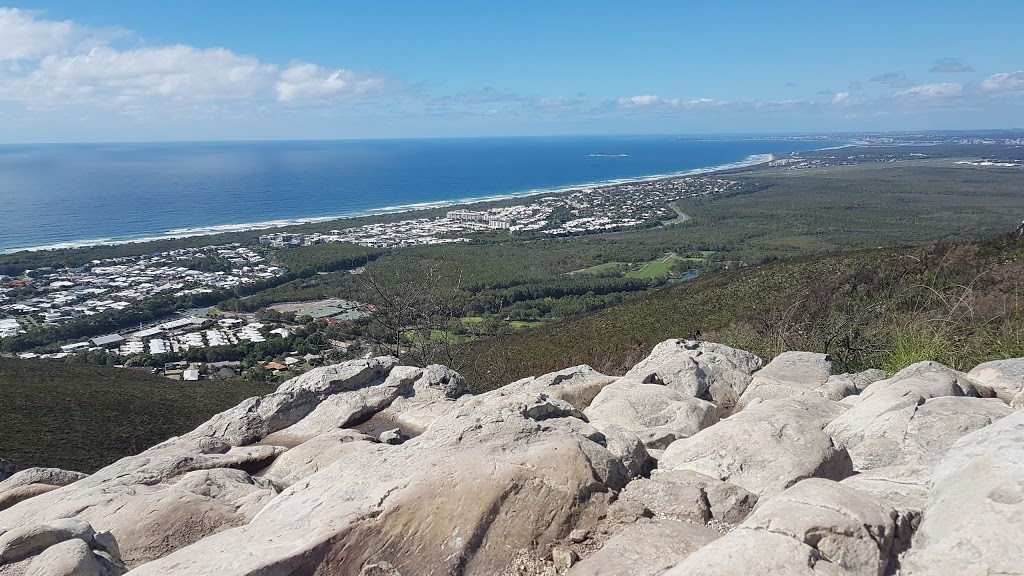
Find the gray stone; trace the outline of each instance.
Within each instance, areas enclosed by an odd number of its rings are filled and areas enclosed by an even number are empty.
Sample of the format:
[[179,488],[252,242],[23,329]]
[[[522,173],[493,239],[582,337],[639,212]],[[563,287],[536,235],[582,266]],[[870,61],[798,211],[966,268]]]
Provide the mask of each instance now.
[[835,446],[831,438],[821,428],[824,419],[820,414],[788,399],[758,402],[714,426],[708,428],[689,438],[677,441],[670,445],[659,462],[659,469],[690,470],[738,485],[761,497],[778,493],[804,478],[819,477],[840,480],[853,473],[853,465],[845,449]]
[[862,372],[843,374],[830,376],[821,386],[814,390],[815,393],[829,400],[840,401],[850,396],[858,395],[871,383],[885,379],[888,375],[884,371],[876,369],[870,369]]
[[542,393],[550,397],[566,401],[579,410],[584,411],[604,387],[618,379],[601,373],[587,365],[580,365],[534,378],[527,378],[508,385],[502,388],[503,392],[509,394],[532,393]]
[[272,481],[276,486],[287,487],[312,475],[329,466],[335,461],[345,455],[357,451],[370,451],[377,441],[373,438],[353,430],[336,430],[315,437],[289,450],[277,458],[261,475],[265,478]]
[[469,397],[412,442],[344,455],[329,466],[284,490],[243,526],[225,530],[134,569],[136,576],[217,573],[291,574],[300,569],[328,574],[358,573],[365,564],[386,561],[401,573],[420,574],[427,566],[432,573],[496,574],[512,563],[514,555],[524,549],[537,553],[563,541],[572,529],[593,529],[608,512],[608,505],[623,479],[609,471],[622,463],[592,438],[601,434],[574,416],[579,412],[565,401],[529,395],[484,394]]
[[641,503],[658,517],[700,523],[706,523],[711,517],[710,507],[704,490],[697,486],[661,480],[657,478],[641,478],[631,481],[622,492],[620,497],[637,501]]
[[566,571],[573,566],[578,559],[577,553],[569,549],[556,547],[552,551],[552,562],[556,570],[562,572]]
[[691,470],[655,470],[652,474],[651,479],[656,481],[673,483],[679,485],[695,487],[701,489],[708,504],[711,518],[726,524],[737,524],[743,521],[749,514],[757,503],[758,499],[756,495],[741,487]]
[[594,440],[604,447],[616,458],[621,462],[630,478],[634,478],[649,472],[657,464],[637,434],[616,425],[598,420],[589,422],[603,437]]
[[642,384],[624,378],[603,388],[584,412],[588,419],[611,423],[636,433],[648,448],[663,448],[676,439],[688,437],[718,421],[717,408],[710,402],[687,396],[666,386],[657,384]]
[[893,378],[869,385],[855,405],[828,425],[825,430],[840,444],[847,448],[858,470],[906,464],[934,464],[955,440],[968,432],[987,425],[1012,411],[999,401],[964,396],[969,394],[978,395],[980,389],[964,375],[934,363],[920,363],[896,374]]
[[397,445],[401,444],[409,438],[403,433],[400,428],[395,428],[382,432],[377,439],[382,443],[390,445]]
[[87,543],[79,539],[71,539],[53,545],[47,548],[31,561],[24,576],[109,576]]
[[928,503],[910,549],[901,560],[902,573],[911,576],[923,575],[942,576],[983,574],[1024,575],[1024,547],[1020,547],[1021,529],[1024,523],[1024,412],[1017,411],[991,425],[964,436],[955,443],[935,470]]
[[741,525],[746,528],[779,533],[796,539],[819,551],[823,558],[857,576],[883,576],[888,565],[896,529],[897,514],[892,508],[871,496],[831,480],[812,478],[800,482],[780,494],[761,502],[757,508]]
[[91,542],[95,532],[87,521],[75,519],[59,519],[43,524],[27,526],[12,529],[0,535],[0,565],[30,556],[66,540],[76,539]]
[[751,380],[751,375],[763,365],[761,359],[750,353],[712,342],[688,343],[682,340],[667,340],[657,345],[650,355],[626,373],[625,378],[645,383],[663,384],[688,396],[710,400],[718,406],[722,416],[729,414]]
[[[236,446],[249,444],[262,440],[271,434],[289,427],[304,419],[319,406],[324,399],[339,396],[346,399],[351,396],[338,393],[357,391],[381,382],[399,362],[393,356],[360,360],[355,360],[336,365],[317,368],[282,384],[275,393],[247,399],[235,407],[217,415],[188,434],[189,438],[211,437],[220,438]],[[327,430],[319,430],[308,435],[307,439]]]
[[739,409],[756,399],[765,400],[780,399],[811,394],[824,385],[831,375],[831,363],[825,354],[787,351],[779,355],[760,370],[754,373],[751,381],[738,401]]
[[981,364],[972,369],[967,375],[974,380],[991,388],[999,399],[1008,404],[1012,402],[1014,397],[1021,393],[1024,388],[1024,358],[1009,359],[992,361]]
[[793,538],[772,532],[740,528],[694,551],[673,568],[663,573],[663,576],[728,576],[751,575],[792,576],[838,576],[846,573],[843,569],[824,560],[817,550]]
[[659,519],[652,522],[643,522],[628,526],[605,542],[601,549],[578,563],[568,572],[568,576],[652,576],[660,574],[680,562],[694,551],[718,538],[719,534],[711,529],[691,523]]

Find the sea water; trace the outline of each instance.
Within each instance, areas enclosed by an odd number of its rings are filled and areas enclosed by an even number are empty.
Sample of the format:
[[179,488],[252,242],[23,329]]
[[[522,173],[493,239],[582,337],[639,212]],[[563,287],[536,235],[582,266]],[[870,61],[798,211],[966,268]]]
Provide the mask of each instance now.
[[462,200],[498,197],[669,174],[759,160],[765,155],[826,148],[841,142],[758,139],[706,140],[668,136],[574,137],[238,142],[12,145],[0,145],[0,252],[29,248],[70,246],[209,233],[454,203]]

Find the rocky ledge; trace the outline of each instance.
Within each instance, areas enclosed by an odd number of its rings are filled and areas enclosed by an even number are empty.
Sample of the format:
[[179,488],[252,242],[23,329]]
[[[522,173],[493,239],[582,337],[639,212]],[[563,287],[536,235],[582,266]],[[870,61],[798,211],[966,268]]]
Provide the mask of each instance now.
[[63,576],[151,575],[555,575],[955,575],[1024,574],[1024,382],[1024,359],[989,362],[965,374],[928,361],[889,376],[879,371],[834,375],[825,355],[785,352],[766,365],[752,354],[713,343],[666,340],[623,377],[606,376],[585,365],[515,382],[486,394],[468,395],[463,377],[443,366],[408,367],[387,356],[320,368],[284,383],[275,393],[247,400],[189,432],[88,475],[52,469],[25,469],[0,482],[0,575]]

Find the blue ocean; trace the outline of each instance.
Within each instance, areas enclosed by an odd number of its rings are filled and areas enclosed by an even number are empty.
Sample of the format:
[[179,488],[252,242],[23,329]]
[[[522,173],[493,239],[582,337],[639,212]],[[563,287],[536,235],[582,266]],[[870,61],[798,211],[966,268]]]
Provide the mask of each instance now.
[[674,174],[748,161],[759,155],[816,149],[842,144],[838,142],[780,140],[698,140],[668,136],[639,137],[569,137],[314,141],[21,145],[0,145],[0,252],[29,248],[70,246],[198,234],[435,205],[470,199],[491,198],[643,177]]

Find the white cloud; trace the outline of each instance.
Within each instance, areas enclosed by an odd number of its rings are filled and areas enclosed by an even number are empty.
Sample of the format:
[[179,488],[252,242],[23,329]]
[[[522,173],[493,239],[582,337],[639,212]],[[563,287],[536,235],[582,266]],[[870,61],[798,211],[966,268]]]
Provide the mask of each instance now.
[[989,92],[998,92],[1024,90],[1024,71],[1018,71],[1011,73],[1003,73],[995,74],[985,79],[981,84],[982,89]]
[[12,61],[34,59],[67,49],[72,43],[78,29],[69,21],[60,22],[36,19],[26,12],[17,9],[0,7],[0,61]]
[[617,101],[617,105],[624,107],[642,107],[660,104],[664,102],[661,98],[655,95],[638,95],[640,96],[624,97],[620,97]]
[[834,95],[832,99],[832,103],[837,105],[846,104],[850,102],[851,96],[849,92],[839,92]]
[[363,94],[383,85],[381,78],[342,69],[328,69],[312,64],[296,63],[281,71],[276,65],[220,47],[202,49],[186,45],[140,46],[135,38],[125,32],[86,28],[69,21],[59,22],[37,18],[33,13],[0,7],[0,63],[8,63],[0,68],[0,102],[13,102],[33,109],[81,105],[136,113],[147,99],[186,103],[249,100],[256,103],[272,101],[325,100],[342,95]]
[[708,98],[702,98],[687,100],[677,98],[671,99],[665,99],[655,95],[640,95],[628,97],[620,97],[614,103],[621,108],[636,108],[669,110],[676,109],[685,109],[715,107],[725,106],[730,104],[726,101]]
[[960,84],[950,83],[934,83],[915,86],[895,93],[893,96],[900,98],[928,99],[930,100],[951,98],[960,96],[964,94],[964,86]]
[[0,98],[34,105],[51,105],[81,103],[99,105],[120,104],[152,98],[160,98],[183,102],[238,99],[251,97],[267,84],[276,68],[251,57],[238,55],[221,48],[201,50],[188,46],[179,45],[119,51],[108,47],[95,47],[83,54],[47,56],[40,61],[37,68],[27,75],[12,79],[0,86]]
[[329,70],[313,64],[296,63],[281,72],[279,79],[275,85],[277,99],[282,102],[291,102],[303,100],[326,100],[334,97],[364,94],[382,87],[383,83],[382,79],[371,76],[358,74],[352,70],[342,69]]

